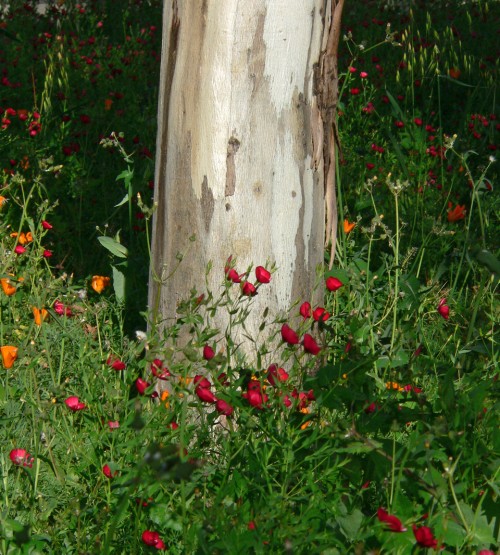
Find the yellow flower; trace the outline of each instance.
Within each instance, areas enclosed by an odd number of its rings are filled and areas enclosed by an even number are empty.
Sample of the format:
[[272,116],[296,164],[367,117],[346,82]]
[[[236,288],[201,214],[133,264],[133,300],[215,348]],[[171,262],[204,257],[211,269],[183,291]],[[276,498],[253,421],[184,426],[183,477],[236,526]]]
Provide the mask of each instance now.
[[10,283],[10,279],[8,278],[2,278],[0,281],[1,286],[4,292],[7,296],[11,296],[12,295],[16,292],[17,288]]
[[91,282],[91,286],[98,294],[102,293],[103,290],[110,285],[111,281],[109,277],[103,276],[94,275]]
[[11,368],[18,356],[18,348],[13,346],[1,346],[0,351],[4,367],[7,369]]
[[32,307],[35,323],[37,326],[41,326],[42,322],[46,319],[48,315],[48,311],[46,309],[42,308],[40,309],[36,307]]
[[350,223],[347,219],[344,219],[343,224],[344,233],[347,234],[348,234],[353,230],[356,225],[356,223],[354,222]]

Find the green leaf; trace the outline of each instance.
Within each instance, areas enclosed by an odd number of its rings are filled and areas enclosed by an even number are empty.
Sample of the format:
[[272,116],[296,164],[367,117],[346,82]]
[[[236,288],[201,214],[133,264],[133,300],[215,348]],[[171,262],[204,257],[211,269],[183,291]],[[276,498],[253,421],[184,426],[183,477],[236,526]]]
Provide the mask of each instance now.
[[348,540],[352,541],[356,540],[363,520],[363,513],[359,509],[355,509],[352,513],[345,516],[341,516],[337,517],[337,521],[339,525],[342,532]]
[[117,207],[118,207],[123,205],[129,201],[129,197],[128,192],[119,203],[114,206]]
[[127,258],[128,254],[128,251],[126,247],[117,241],[117,240],[107,236],[99,236],[98,240],[101,244],[104,247],[108,250],[115,256],[122,258]]
[[118,301],[123,302],[125,299],[125,284],[126,280],[124,274],[114,266],[112,264],[113,280],[113,287],[115,295]]

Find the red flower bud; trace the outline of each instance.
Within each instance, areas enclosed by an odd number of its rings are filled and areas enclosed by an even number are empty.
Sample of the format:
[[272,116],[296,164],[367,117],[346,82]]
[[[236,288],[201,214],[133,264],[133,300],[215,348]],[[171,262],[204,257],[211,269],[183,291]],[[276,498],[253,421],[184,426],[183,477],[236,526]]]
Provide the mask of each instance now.
[[231,415],[234,411],[233,407],[230,405],[225,401],[219,398],[216,402],[216,408],[218,412],[226,416],[231,416]]
[[163,362],[159,359],[154,359],[150,366],[152,374],[157,378],[161,380],[165,380],[169,378],[171,374],[167,368],[163,366]]
[[307,319],[311,317],[311,305],[310,303],[306,301],[300,306],[299,311],[301,315],[304,319]]
[[450,319],[449,318],[449,314],[450,310],[448,305],[445,304],[447,299],[443,298],[439,301],[439,304],[437,310],[440,315],[446,320]]
[[195,392],[199,399],[204,402],[211,403],[216,403],[217,399],[216,398],[209,388],[205,387],[198,386],[197,388],[196,386]]
[[314,355],[316,355],[320,352],[321,348],[319,347],[314,339],[311,335],[307,334],[304,334],[303,344],[305,351]]
[[161,539],[158,532],[147,530],[142,533],[142,541],[147,545],[155,548],[159,550],[163,550],[167,548],[164,543]]
[[287,325],[288,324],[283,324],[282,328],[281,329],[282,340],[290,345],[294,345],[299,343],[299,338],[296,332]]
[[212,385],[209,380],[205,377],[200,375],[196,375],[194,378],[194,383],[197,387],[209,389]]
[[262,266],[257,266],[255,270],[256,278],[259,283],[268,284],[271,280],[271,273]]
[[126,364],[118,358],[111,355],[110,355],[105,363],[113,369],[117,371],[121,371],[125,369],[126,368]]
[[205,345],[203,349],[203,358],[206,360],[210,360],[215,357],[215,352],[213,348],[208,345]]
[[255,286],[251,283],[247,281],[245,281],[242,286],[242,294],[246,296],[255,296],[257,293]]
[[150,385],[150,383],[139,377],[136,381],[135,384],[136,388],[140,395],[144,395],[146,390]]
[[326,280],[326,286],[328,290],[333,292],[336,291],[343,286],[343,284],[338,278],[332,277],[328,277]]

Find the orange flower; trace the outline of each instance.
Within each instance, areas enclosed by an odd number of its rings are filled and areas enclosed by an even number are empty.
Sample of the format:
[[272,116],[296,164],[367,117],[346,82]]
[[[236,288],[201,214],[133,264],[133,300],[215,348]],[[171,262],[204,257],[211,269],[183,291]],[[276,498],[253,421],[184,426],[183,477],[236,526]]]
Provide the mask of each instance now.
[[110,285],[111,281],[109,277],[95,275],[95,276],[92,277],[91,286],[98,294],[102,293],[103,290]]
[[107,97],[104,101],[104,107],[106,111],[108,111],[110,110],[113,103],[113,100],[108,98]]
[[450,68],[448,72],[450,77],[453,79],[457,79],[460,77],[461,73],[462,72],[458,69],[453,67],[451,68]]
[[448,222],[455,222],[465,218],[466,213],[465,206],[465,205],[459,206],[461,205],[458,205],[454,208],[452,210],[452,204],[450,201],[448,204],[448,209],[447,216]]
[[348,234],[353,230],[356,225],[356,223],[354,222],[350,223],[347,219],[344,219],[343,224],[344,233],[347,234]]
[[7,296],[9,296],[13,295],[16,291],[16,287],[11,284],[9,278],[3,278],[1,279],[0,280],[1,286],[4,292]]
[[18,348],[13,346],[1,346],[0,351],[4,367],[7,369],[11,368],[18,356]]
[[41,326],[42,322],[48,317],[48,312],[46,309],[42,308],[40,309],[36,307],[32,307],[35,323],[37,326]]
[[8,199],[6,197],[2,196],[0,196],[0,207],[1,207],[6,203]]
[[16,232],[10,233],[10,237],[17,238],[18,238],[18,243],[23,246],[28,243],[33,241],[33,237],[31,232],[27,232],[27,233],[22,232],[19,234]]

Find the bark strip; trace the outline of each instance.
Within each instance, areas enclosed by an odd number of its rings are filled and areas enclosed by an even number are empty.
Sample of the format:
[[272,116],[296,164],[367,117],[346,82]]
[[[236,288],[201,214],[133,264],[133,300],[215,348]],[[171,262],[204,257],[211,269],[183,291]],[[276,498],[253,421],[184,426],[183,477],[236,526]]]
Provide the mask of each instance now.
[[330,10],[329,25],[325,25],[324,30],[323,47],[318,64],[315,69],[315,98],[313,104],[313,147],[314,157],[312,163],[314,168],[319,168],[320,162],[321,145],[325,188],[326,225],[325,234],[325,242],[327,246],[331,241],[331,254],[329,267],[331,268],[334,260],[337,235],[338,217],[336,187],[336,164],[338,155],[342,158],[337,126],[338,88],[338,65],[337,60],[339,43],[341,31],[341,20],[344,0],[330,0]]

